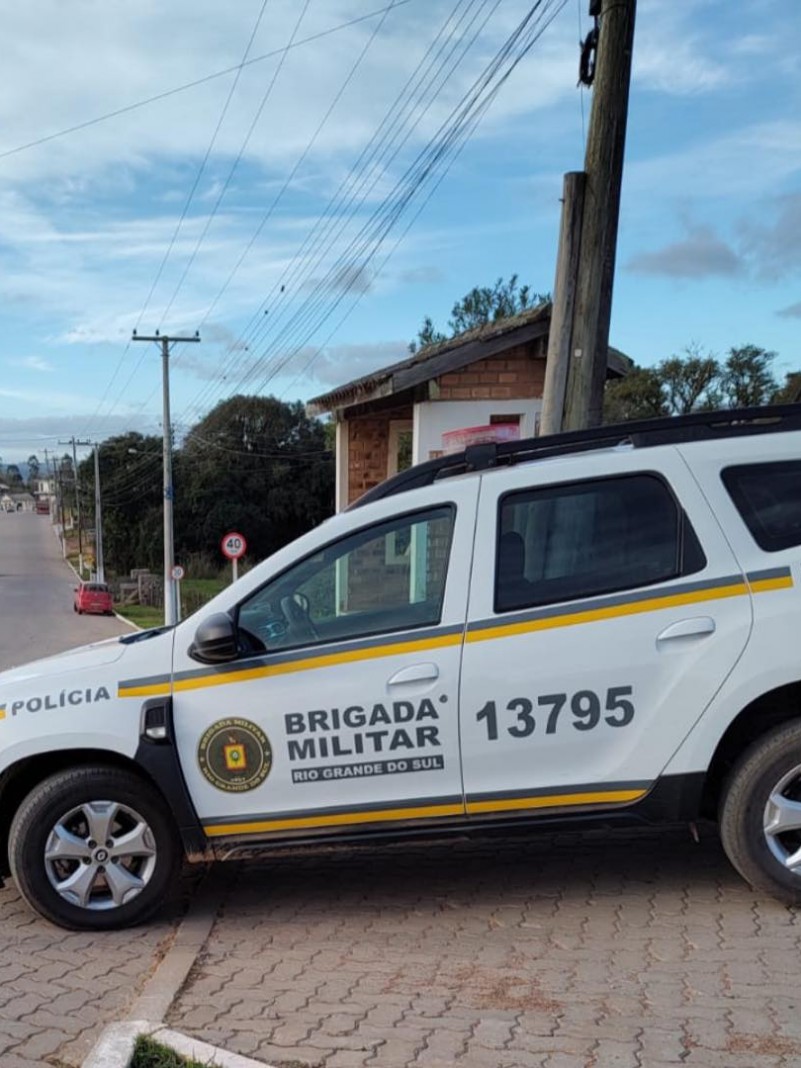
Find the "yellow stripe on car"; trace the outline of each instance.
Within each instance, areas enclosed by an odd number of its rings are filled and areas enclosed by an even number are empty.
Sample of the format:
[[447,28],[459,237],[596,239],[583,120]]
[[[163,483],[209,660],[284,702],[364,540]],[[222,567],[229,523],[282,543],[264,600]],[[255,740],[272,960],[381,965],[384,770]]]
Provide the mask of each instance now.
[[453,803],[393,809],[382,809],[268,819],[257,819],[232,823],[207,825],[204,830],[207,837],[222,837],[251,834],[260,834],[290,830],[319,829],[384,822],[391,822],[519,811],[549,808],[628,803],[641,799],[648,791],[643,788],[587,791],[521,797],[468,801],[465,809],[462,805]]

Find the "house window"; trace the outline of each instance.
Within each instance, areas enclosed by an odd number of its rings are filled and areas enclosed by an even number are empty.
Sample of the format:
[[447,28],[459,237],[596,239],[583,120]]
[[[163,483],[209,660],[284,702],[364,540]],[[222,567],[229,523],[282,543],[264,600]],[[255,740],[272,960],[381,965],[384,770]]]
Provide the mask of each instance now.
[[[406,420],[392,420],[389,425],[387,476],[390,477],[407,469],[412,466],[413,448],[413,422]],[[398,532],[389,535],[385,542],[385,562],[388,566],[404,564],[408,551],[408,540]]]
[[388,452],[387,467],[387,477],[390,477],[412,466],[413,449],[413,424],[411,420],[391,420],[389,426]]

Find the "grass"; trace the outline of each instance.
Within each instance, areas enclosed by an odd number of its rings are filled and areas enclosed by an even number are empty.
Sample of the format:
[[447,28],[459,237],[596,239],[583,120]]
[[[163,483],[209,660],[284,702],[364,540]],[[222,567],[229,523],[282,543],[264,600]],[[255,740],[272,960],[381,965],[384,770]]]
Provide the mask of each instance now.
[[166,1047],[146,1036],[140,1036],[136,1042],[130,1068],[208,1068],[208,1065],[194,1059],[189,1059]]
[[[181,584],[182,617],[184,618],[218,594],[228,585],[226,579],[184,579]],[[120,614],[143,629],[161,626],[164,622],[163,609],[141,605],[117,605],[116,607]]]
[[144,630],[164,625],[164,609],[134,604],[135,605],[115,605],[115,609],[125,618]]

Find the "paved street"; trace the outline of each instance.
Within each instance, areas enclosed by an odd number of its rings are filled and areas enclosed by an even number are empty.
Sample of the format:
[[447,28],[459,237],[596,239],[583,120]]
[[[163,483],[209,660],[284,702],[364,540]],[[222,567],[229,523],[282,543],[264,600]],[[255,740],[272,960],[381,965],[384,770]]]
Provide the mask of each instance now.
[[73,589],[78,579],[61,557],[59,545],[48,517],[30,513],[0,513],[0,670],[79,645],[130,632],[131,628],[113,617],[77,615],[73,612]]
[[[32,916],[9,883],[0,893],[0,1065],[4,1068],[32,1068],[47,1064],[79,1065],[104,1025],[125,1015],[129,1004],[170,941],[177,921],[175,910],[144,931],[91,937],[66,932]],[[115,618],[75,615],[72,609],[73,573],[63,561],[48,518],[30,513],[0,514],[0,669],[81,644],[131,630]]]
[[[541,1068],[661,1068],[790,1068],[801,1065],[801,915],[751,893],[727,864],[713,833],[703,830],[700,845],[681,829],[668,832],[559,834],[489,843],[457,843],[233,863],[227,866],[216,924],[167,1020],[174,1029],[268,1063],[329,1068]],[[66,933],[32,916],[10,885],[0,892],[0,1064],[3,1068],[78,1067],[105,1024],[126,1018],[144,983],[170,945],[181,913],[179,905],[142,930],[94,936]],[[43,516],[0,516],[0,663],[6,665],[124,630],[118,620],[75,616],[71,609],[72,576],[61,559],[49,523]]]
[[758,900],[731,870],[712,834],[696,845],[685,830],[661,834],[650,832],[546,836],[489,845],[467,844],[255,863],[238,868],[214,932],[169,1017],[173,1028],[267,1062],[345,1068],[449,1068],[651,1068],[680,1064],[698,1068],[772,1068],[801,1065],[801,916],[770,900]]

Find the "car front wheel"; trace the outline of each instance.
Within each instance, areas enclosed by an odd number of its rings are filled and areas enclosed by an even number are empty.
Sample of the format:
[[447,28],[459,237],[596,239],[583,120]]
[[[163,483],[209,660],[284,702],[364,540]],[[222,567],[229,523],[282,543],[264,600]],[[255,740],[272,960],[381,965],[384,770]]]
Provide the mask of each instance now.
[[734,768],[725,786],[720,811],[720,832],[725,851],[733,865],[753,887],[766,891],[789,905],[801,905],[801,721],[796,720],[767,733],[748,749]]
[[176,828],[160,795],[147,783],[128,771],[108,766],[89,766],[56,773],[36,786],[18,809],[12,822],[9,841],[9,861],[16,884],[29,905],[47,919],[69,929],[104,930],[125,927],[144,921],[161,905],[177,881],[181,850]]

